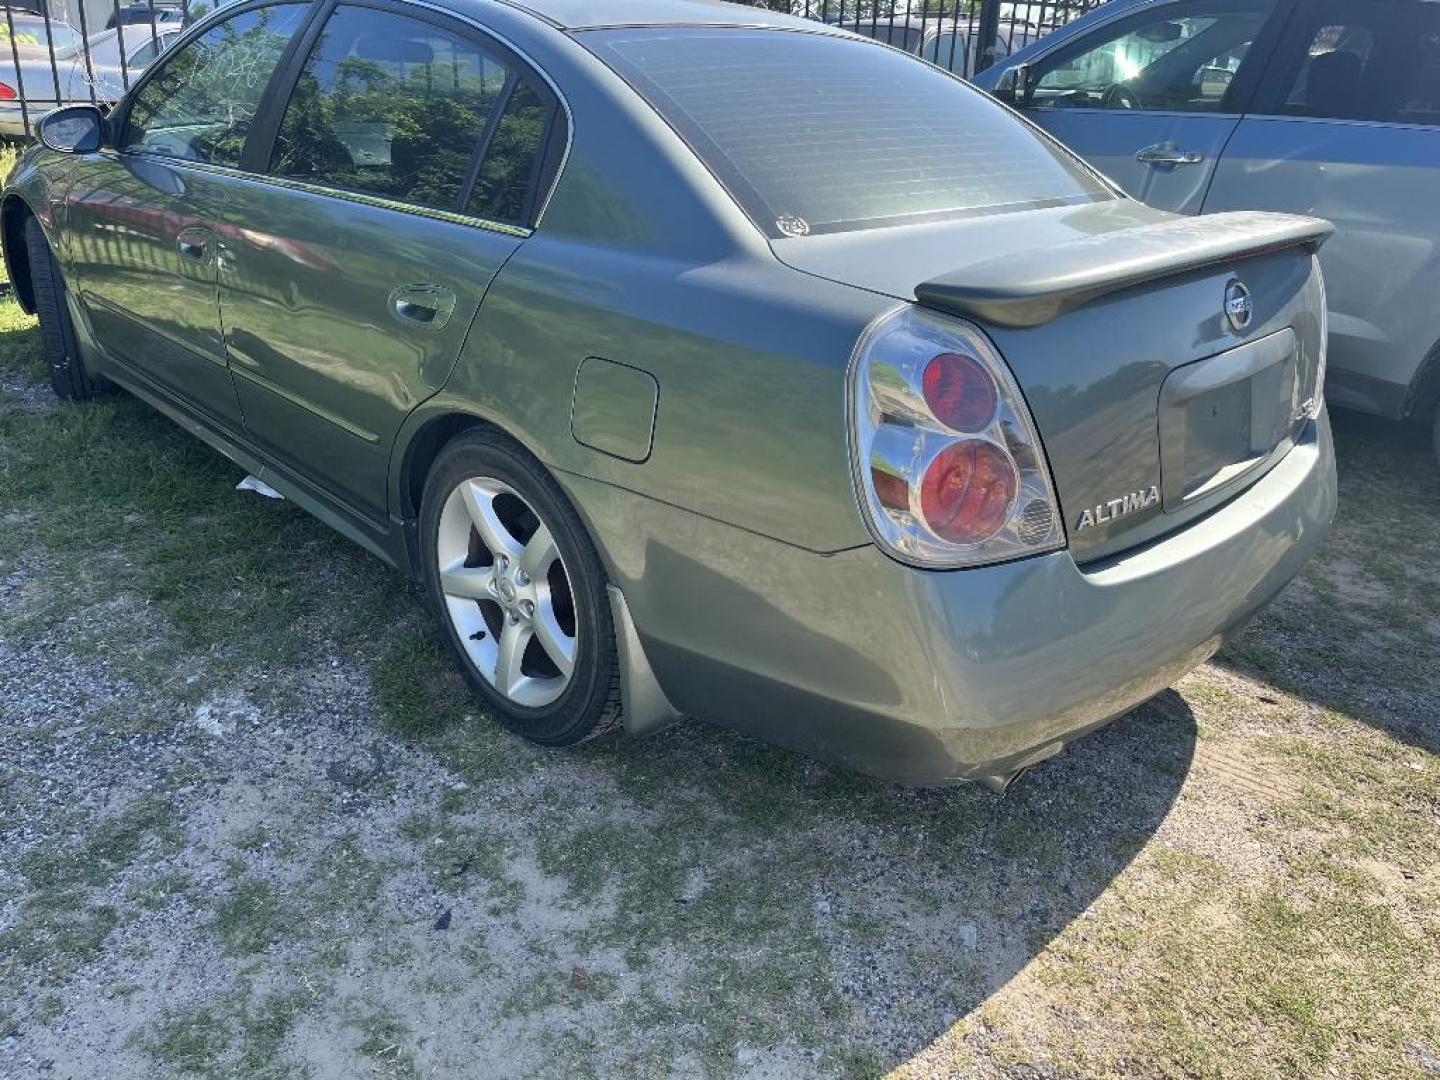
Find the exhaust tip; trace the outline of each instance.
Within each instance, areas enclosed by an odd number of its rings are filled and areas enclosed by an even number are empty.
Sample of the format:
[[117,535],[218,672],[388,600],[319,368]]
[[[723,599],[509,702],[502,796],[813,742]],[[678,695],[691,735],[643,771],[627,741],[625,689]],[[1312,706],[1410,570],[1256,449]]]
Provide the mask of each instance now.
[[1064,742],[1059,741],[1043,746],[1021,760],[1020,764],[1008,771],[974,777],[974,779],[989,790],[1002,797],[1007,794],[1026,772],[1032,767],[1060,753],[1064,748]]
[[977,777],[977,782],[997,795],[1002,797],[1006,795],[1014,785],[1028,770],[1029,766],[1024,766],[1011,772]]

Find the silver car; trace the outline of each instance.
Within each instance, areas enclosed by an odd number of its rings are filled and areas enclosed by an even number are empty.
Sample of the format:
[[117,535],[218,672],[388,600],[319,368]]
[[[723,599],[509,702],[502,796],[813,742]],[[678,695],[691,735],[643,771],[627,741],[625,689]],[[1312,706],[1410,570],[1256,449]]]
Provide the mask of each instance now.
[[[0,135],[19,139],[33,133],[41,117],[57,107],[91,102],[104,106],[115,102],[157,56],[179,36],[179,28],[138,25],[99,31],[86,40],[70,25],[55,19],[13,14],[15,48],[7,42],[0,44]],[[0,28],[8,28],[7,20],[0,15]]]
[[1330,399],[1333,404],[1433,423],[1437,456],[1440,448],[1440,177],[1440,4],[1426,0],[1114,0],[976,77],[978,84],[1022,109],[1028,117],[1077,151],[1131,194],[1158,208],[1193,214],[1253,208],[1311,214],[1331,220],[1338,228],[1322,257],[1331,308]]

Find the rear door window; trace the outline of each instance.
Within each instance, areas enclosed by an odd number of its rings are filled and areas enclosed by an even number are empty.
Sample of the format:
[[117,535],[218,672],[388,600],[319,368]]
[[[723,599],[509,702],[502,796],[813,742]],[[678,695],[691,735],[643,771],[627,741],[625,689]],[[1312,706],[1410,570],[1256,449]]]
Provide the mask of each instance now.
[[923,61],[873,43],[825,33],[733,28],[651,28],[591,31],[578,36],[612,65],[685,139],[762,230],[775,238],[1095,201],[1115,197],[1094,173],[978,90]]
[[1273,111],[1287,115],[1426,125],[1440,124],[1440,4],[1426,0],[1320,0],[1303,33],[1304,50],[1292,59],[1292,71]]
[[[525,215],[529,189],[551,111],[551,97],[536,90],[496,53],[468,37],[431,22],[373,8],[341,5],[331,15],[305,63],[281,120],[270,160],[271,174],[434,209],[469,212],[516,223]],[[482,147],[494,150],[481,161]]]

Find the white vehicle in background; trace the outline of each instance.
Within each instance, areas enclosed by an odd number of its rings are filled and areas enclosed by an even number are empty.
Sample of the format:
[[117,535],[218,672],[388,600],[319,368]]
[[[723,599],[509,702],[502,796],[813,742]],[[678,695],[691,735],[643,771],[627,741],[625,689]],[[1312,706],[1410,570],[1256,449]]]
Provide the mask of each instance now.
[[[21,139],[31,132],[41,116],[55,108],[75,104],[111,104],[119,98],[129,84],[180,34],[180,27],[133,25],[97,32],[87,42],[72,26],[55,19],[21,15],[12,12],[0,19],[6,38],[0,41],[0,135]],[[53,42],[53,54],[47,42]],[[13,19],[14,33],[9,32]]]
[[854,33],[880,41],[917,56],[962,77],[969,77],[983,67],[1007,57],[1040,37],[1038,27],[1023,21],[1002,21],[997,26],[993,48],[983,60],[979,53],[979,18],[958,19],[951,17],[847,16],[827,20],[832,24]]

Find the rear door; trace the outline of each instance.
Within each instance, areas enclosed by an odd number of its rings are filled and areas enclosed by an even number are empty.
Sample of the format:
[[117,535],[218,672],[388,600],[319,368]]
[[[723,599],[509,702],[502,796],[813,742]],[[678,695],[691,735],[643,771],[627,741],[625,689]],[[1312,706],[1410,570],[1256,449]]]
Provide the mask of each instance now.
[[1417,367],[1440,338],[1440,150],[1440,5],[1429,0],[1307,0],[1304,10],[1223,157],[1204,207],[1206,212],[1243,208],[1301,212],[1332,220],[1338,231],[1320,252],[1328,290],[1331,338],[1329,394],[1332,401],[1392,415],[1400,412]]
[[359,2],[341,4],[310,32],[268,118],[273,130],[252,138],[252,180],[234,189],[221,225],[220,307],[224,338],[249,434],[268,454],[354,516],[383,528],[390,449],[403,418],[445,383],[492,277],[530,231],[543,160],[559,112],[551,90],[502,47],[460,23],[407,6]]
[[1239,121],[1242,107],[1291,7],[1291,0],[1173,0],[1101,24],[1032,63],[1021,105],[1029,117],[1076,151],[1133,196],[1158,208],[1185,213],[1198,213],[1218,158]]

